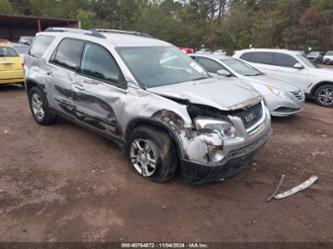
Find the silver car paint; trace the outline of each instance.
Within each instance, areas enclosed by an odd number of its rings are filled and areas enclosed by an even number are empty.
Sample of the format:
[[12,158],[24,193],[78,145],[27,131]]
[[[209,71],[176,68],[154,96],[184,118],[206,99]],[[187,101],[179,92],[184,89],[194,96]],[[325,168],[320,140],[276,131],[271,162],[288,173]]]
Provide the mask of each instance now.
[[[182,104],[163,96],[164,94],[221,110],[232,110],[244,108],[251,106],[262,101],[256,92],[238,82],[225,83],[216,79],[211,79],[200,82],[190,82],[151,89],[147,90],[141,89],[133,76],[115,49],[118,46],[172,46],[168,43],[152,39],[122,35],[113,35],[104,40],[94,37],[80,34],[44,32],[43,35],[56,36],[54,40],[41,59],[36,60],[27,55],[26,82],[32,79],[45,89],[46,95],[51,107],[68,115],[74,122],[111,137],[118,143],[122,145],[133,122],[143,119],[154,120],[171,130],[180,150],[180,159],[198,163],[208,166],[214,166],[218,164],[210,159],[209,153],[221,150],[221,155],[226,156],[232,151],[243,148],[261,139],[267,140],[271,131],[269,111],[262,102],[263,116],[251,129],[245,129],[242,121],[239,117],[228,115],[237,130],[237,137],[225,140],[218,132],[205,132],[193,130],[193,123],[188,113],[186,105]],[[48,63],[56,46],[65,37],[85,40],[98,43],[108,49],[117,62],[127,82],[127,89],[123,89],[116,86],[87,78],[75,72]],[[256,148],[248,147],[251,151],[263,145],[258,142]],[[57,87],[51,82],[57,80]],[[178,94],[181,92],[187,92],[187,94]],[[232,154],[236,157],[242,155]]]
[[[300,89],[296,87],[291,84],[288,84],[272,77],[265,75],[259,75],[261,76],[249,77],[244,78],[245,81],[251,82],[252,86],[259,92],[261,93],[269,110],[270,110],[272,116],[283,117],[293,115],[298,113],[302,111],[304,106],[305,98],[304,92]],[[288,98],[283,98],[276,95],[271,92],[267,89],[266,85],[272,85],[284,91]],[[290,108],[295,109],[295,111],[283,112],[276,111],[282,107],[286,107]],[[300,99],[297,99],[292,93],[299,93]]]
[[[195,82],[186,82],[178,84],[163,86],[149,89],[149,91],[159,94],[165,94],[169,96],[178,97],[178,98],[187,99],[191,102],[197,104],[201,104],[214,107],[220,110],[224,110],[226,111],[234,109],[236,104],[245,102],[250,99],[259,97],[261,95],[256,92],[250,87],[246,84],[237,79],[228,79],[218,80],[214,78],[207,79]],[[229,94],[234,93],[236,94]]]
[[[241,80],[246,84],[250,85],[257,91],[262,95],[269,110],[272,116],[283,117],[293,115],[302,111],[304,106],[305,96],[303,91],[295,86],[291,83],[272,77],[266,74],[255,76],[245,76],[235,71],[220,60],[231,58],[233,57],[214,55],[198,55],[194,54],[190,56],[192,56],[208,58],[213,60],[229,70],[234,75]],[[268,84],[274,86],[284,91],[289,98],[283,98],[276,95],[267,89]],[[291,108],[295,111],[283,112],[276,111],[282,107],[286,107]],[[302,99],[297,99],[291,92],[299,93]],[[215,75],[216,77],[221,79],[225,79],[227,77],[223,76]]]

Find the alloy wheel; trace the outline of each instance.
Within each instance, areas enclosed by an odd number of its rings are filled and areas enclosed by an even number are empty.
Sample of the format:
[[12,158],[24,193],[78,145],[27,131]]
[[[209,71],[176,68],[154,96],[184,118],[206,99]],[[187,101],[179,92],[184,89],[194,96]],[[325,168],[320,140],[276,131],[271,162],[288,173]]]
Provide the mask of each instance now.
[[134,140],[133,140],[131,144],[130,151],[130,160],[136,171],[140,174],[146,177],[150,177],[151,176],[155,173],[157,166],[158,151],[155,145],[152,141],[144,139],[138,138]]
[[35,116],[38,121],[43,120],[45,113],[43,106],[43,102],[40,95],[37,93],[33,93],[32,97],[31,98],[31,104],[34,116]]
[[321,104],[325,106],[329,106],[333,105],[333,88],[325,87],[327,88],[323,88],[318,94],[318,100]]

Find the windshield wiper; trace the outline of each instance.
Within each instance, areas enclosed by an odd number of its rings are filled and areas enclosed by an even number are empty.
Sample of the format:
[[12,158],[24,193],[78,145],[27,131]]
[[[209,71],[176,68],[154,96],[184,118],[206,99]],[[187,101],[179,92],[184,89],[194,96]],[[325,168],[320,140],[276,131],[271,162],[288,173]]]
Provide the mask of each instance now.
[[192,80],[192,81],[196,81],[210,78],[213,76],[209,76],[207,77],[200,77]]
[[245,76],[256,76],[263,75],[263,73],[258,73],[254,74],[245,74]]

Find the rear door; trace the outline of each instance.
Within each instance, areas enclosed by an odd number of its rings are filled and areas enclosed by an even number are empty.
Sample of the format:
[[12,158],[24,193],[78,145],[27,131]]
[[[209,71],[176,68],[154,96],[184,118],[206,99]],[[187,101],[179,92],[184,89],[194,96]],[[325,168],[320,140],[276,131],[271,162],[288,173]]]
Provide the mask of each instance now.
[[120,69],[115,60],[109,51],[101,45],[89,42],[86,42],[83,52],[79,72],[72,86],[74,105],[77,120],[88,126],[105,134],[115,137],[120,137],[120,130],[117,117],[122,113],[122,99],[126,96],[125,81]]
[[[44,70],[45,70],[46,61],[41,58],[54,40],[55,38],[54,36],[44,35],[38,35],[29,49],[26,56],[24,57],[25,71],[26,76],[29,77],[32,75],[35,81],[42,83],[44,83],[45,78],[45,74]],[[31,70],[31,74],[30,73]]]
[[[277,67],[276,68],[275,61],[275,53],[269,52],[252,52],[247,55],[249,57],[248,60],[250,62],[254,64],[254,66],[268,74],[275,75]],[[241,58],[244,59],[242,58],[246,55],[242,55]]]
[[72,86],[73,82],[75,82],[80,63],[81,56],[84,45],[84,41],[68,38],[64,38],[59,44],[57,48],[51,58],[47,66],[46,71],[47,86],[48,98],[51,107],[67,116],[69,118],[74,118],[74,108],[73,101]]

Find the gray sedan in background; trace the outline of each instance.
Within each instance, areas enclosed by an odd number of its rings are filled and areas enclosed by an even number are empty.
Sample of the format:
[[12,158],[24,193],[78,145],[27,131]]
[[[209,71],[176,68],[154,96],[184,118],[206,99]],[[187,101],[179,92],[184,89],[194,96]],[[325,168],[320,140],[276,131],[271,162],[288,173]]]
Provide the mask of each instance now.
[[226,56],[211,54],[190,54],[191,57],[211,74],[219,78],[234,77],[241,79],[245,83],[249,84],[262,95],[266,104],[269,109],[272,116],[283,117],[293,115],[303,110],[305,96],[303,91],[292,84],[269,76],[241,60]]

